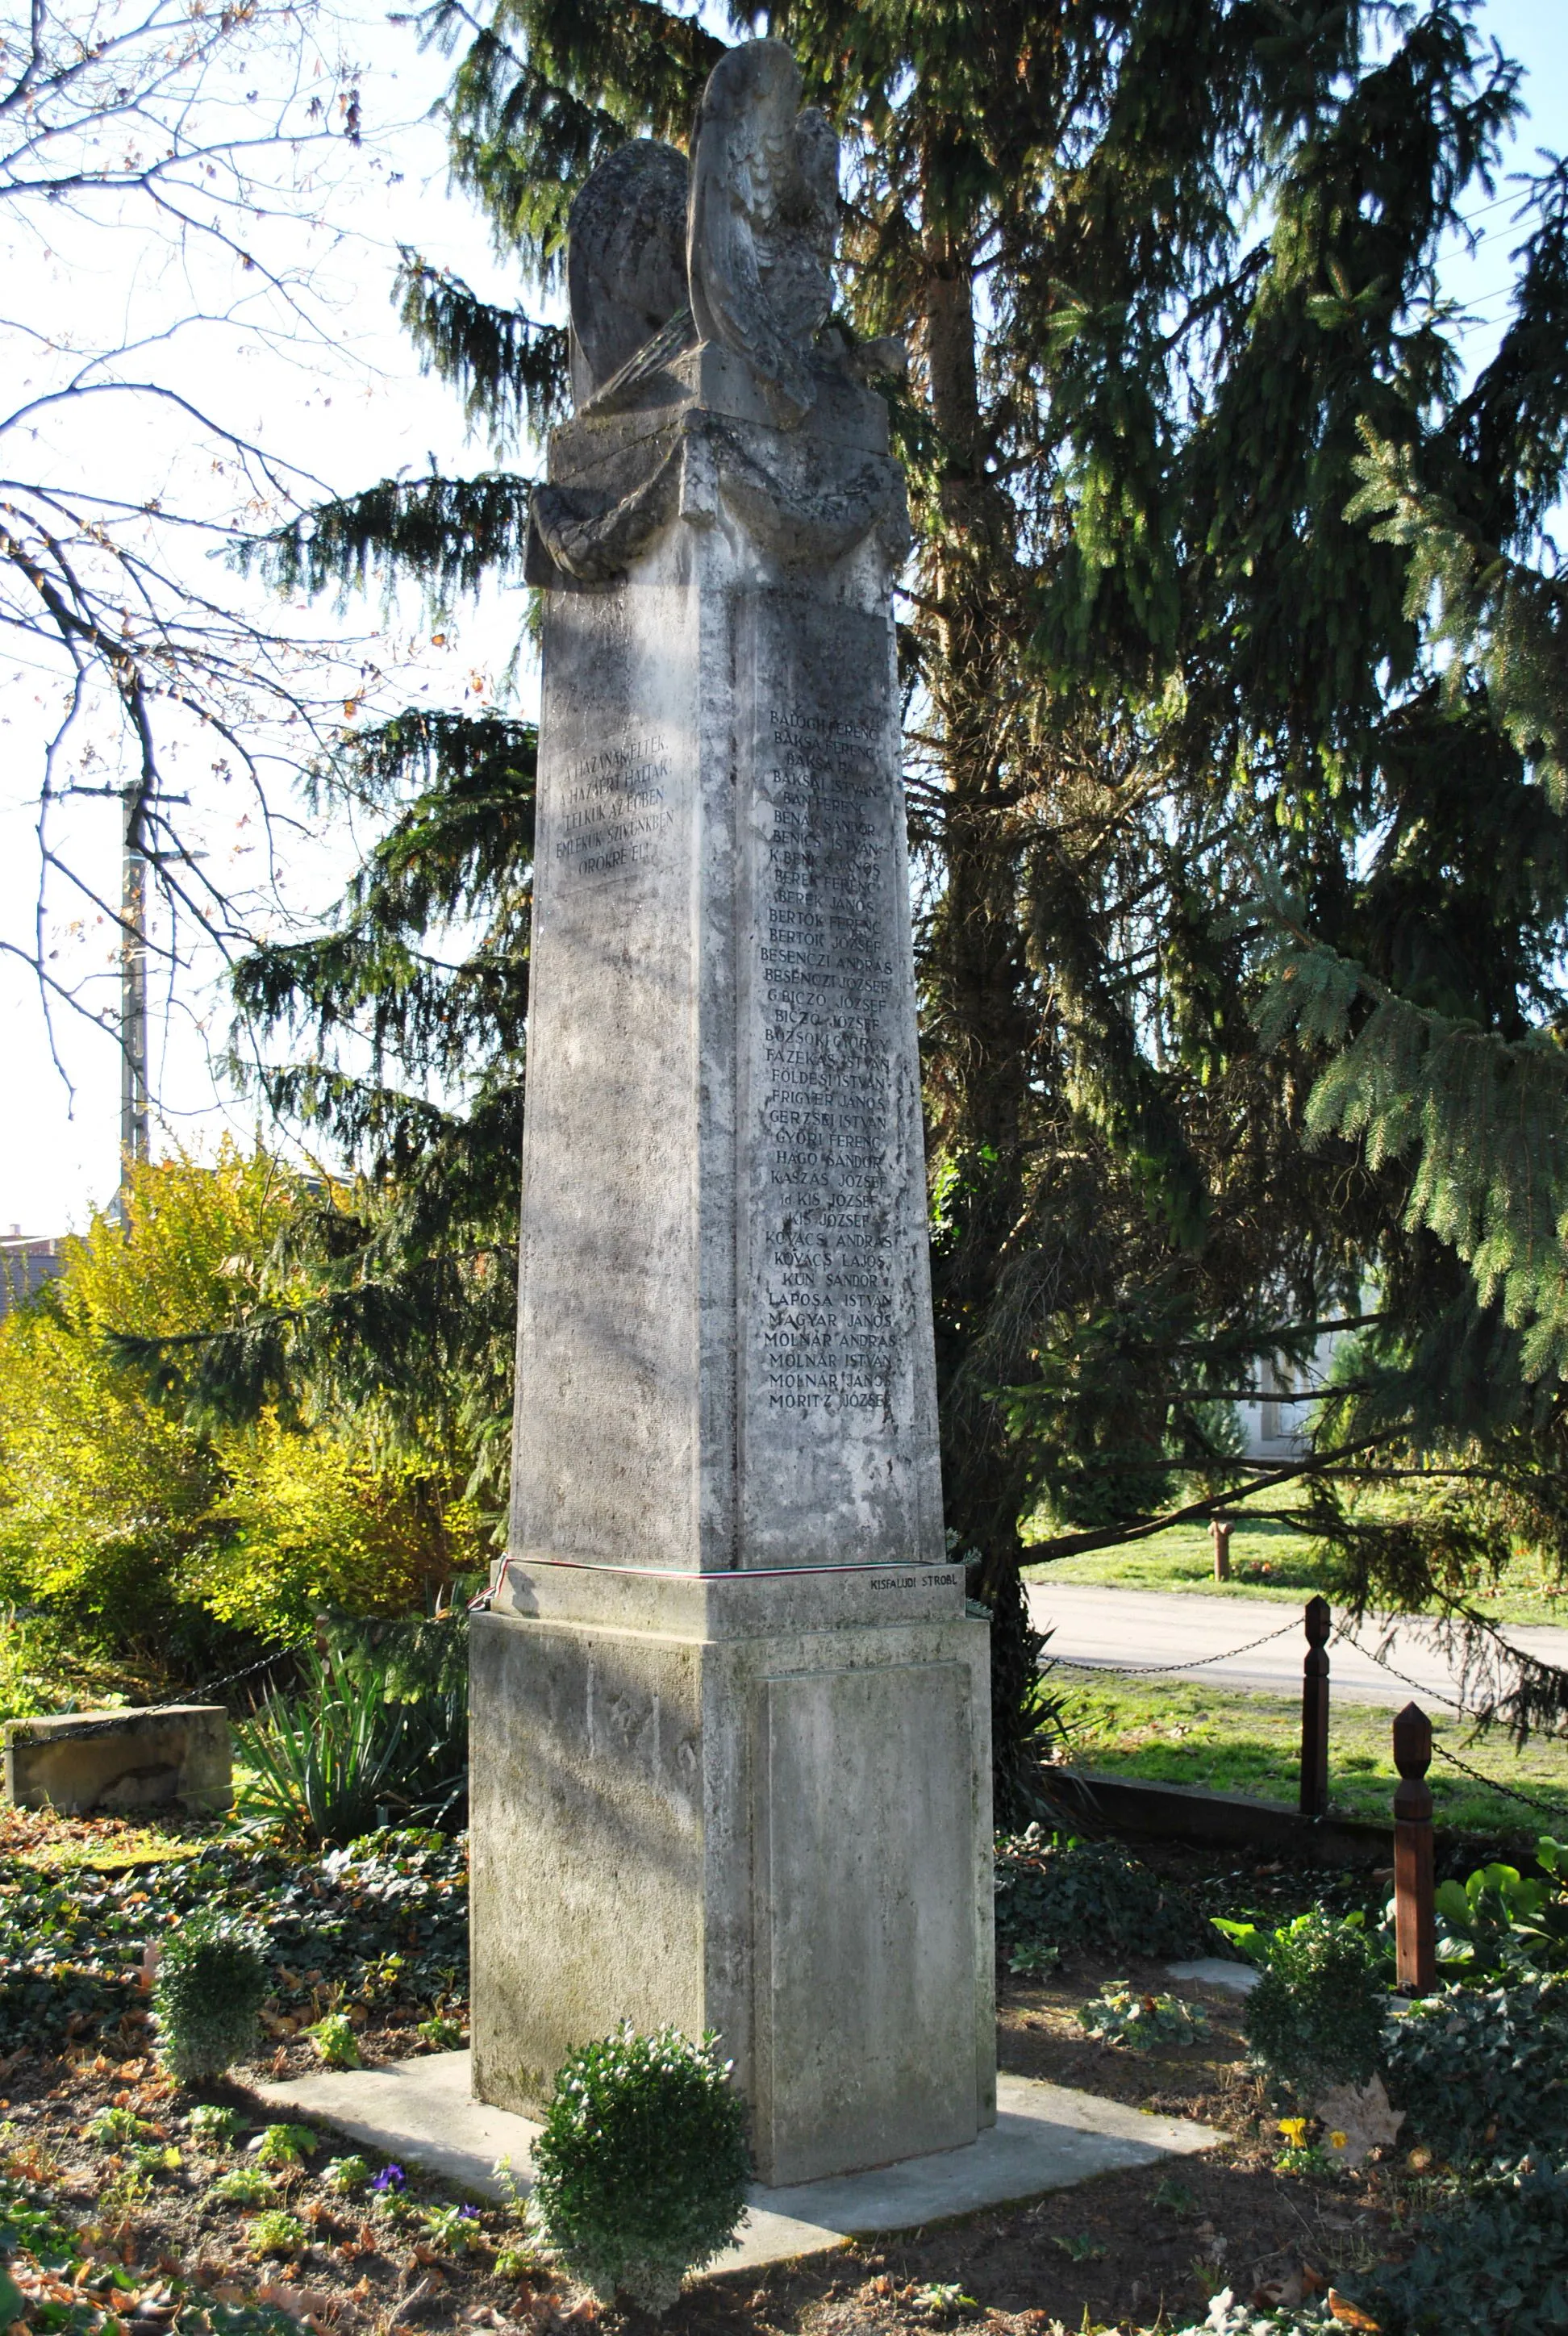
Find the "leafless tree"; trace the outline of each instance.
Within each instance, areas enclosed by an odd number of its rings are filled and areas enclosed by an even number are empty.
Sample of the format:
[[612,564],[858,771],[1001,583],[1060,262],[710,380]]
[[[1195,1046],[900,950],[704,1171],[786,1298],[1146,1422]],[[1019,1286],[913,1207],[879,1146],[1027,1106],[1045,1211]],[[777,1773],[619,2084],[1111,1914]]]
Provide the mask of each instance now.
[[[241,927],[232,887],[194,848],[170,764],[200,741],[203,773],[253,790],[258,826],[268,836],[285,799],[282,769],[307,762],[346,694],[342,672],[321,667],[322,644],[283,612],[265,614],[215,551],[311,501],[321,483],[215,410],[201,387],[215,342],[306,346],[329,327],[313,287],[325,200],[361,141],[359,83],[317,0],[0,0],[0,224],[8,249],[0,323],[7,389],[0,416],[0,663],[31,682],[44,709],[34,738],[40,878],[34,930],[0,937],[0,949],[33,968],[48,1017],[64,1006],[120,1028],[120,1002],[59,949],[55,920],[69,910],[108,930],[121,955],[149,947],[171,968],[194,936],[227,945]],[[85,794],[123,802],[125,890],[103,882],[71,842],[68,804]],[[151,941],[141,885],[161,894],[165,911]]]

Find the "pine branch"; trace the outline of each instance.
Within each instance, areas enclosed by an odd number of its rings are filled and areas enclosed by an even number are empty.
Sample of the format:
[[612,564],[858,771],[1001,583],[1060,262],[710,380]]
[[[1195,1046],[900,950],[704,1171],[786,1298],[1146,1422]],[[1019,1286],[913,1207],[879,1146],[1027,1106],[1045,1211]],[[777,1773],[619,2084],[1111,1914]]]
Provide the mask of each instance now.
[[1410,554],[1405,607],[1413,619],[1437,607],[1434,638],[1453,652],[1445,668],[1445,694],[1450,707],[1459,707],[1470,676],[1477,672],[1485,684],[1495,717],[1557,810],[1568,809],[1568,581],[1544,575],[1484,541],[1450,497],[1422,485],[1414,448],[1391,444],[1364,425],[1367,454],[1353,465],[1364,484],[1348,507],[1347,519],[1374,519],[1373,539],[1404,547]]
[[487,573],[521,567],[526,546],[532,482],[511,474],[491,473],[470,480],[386,480],[357,495],[321,504],[282,530],[243,544],[235,557],[243,572],[254,567],[280,591],[302,590],[313,596],[336,584],[344,602],[351,589],[364,590],[375,577],[389,594],[404,572],[416,577],[438,602],[455,589],[475,591]]
[[1541,1033],[1515,1041],[1411,1004],[1372,979],[1363,968],[1308,937],[1299,918],[1273,902],[1292,939],[1268,962],[1253,1012],[1262,1046],[1274,1048],[1291,1030],[1332,1052],[1308,1101],[1305,1127],[1310,1142],[1337,1135],[1361,1144],[1370,1167],[1409,1159],[1413,1171],[1404,1211],[1405,1229],[1432,1232],[1468,1266],[1480,1309],[1500,1308],[1504,1323],[1523,1334],[1520,1368],[1526,1381],[1568,1377],[1568,1063],[1554,1040]]
[[395,290],[401,295],[401,319],[421,353],[423,370],[433,371],[462,393],[468,423],[483,422],[496,448],[514,445],[525,429],[540,433],[570,412],[569,336],[566,326],[538,324],[519,311],[497,308],[482,302],[455,276],[432,267],[404,248]]

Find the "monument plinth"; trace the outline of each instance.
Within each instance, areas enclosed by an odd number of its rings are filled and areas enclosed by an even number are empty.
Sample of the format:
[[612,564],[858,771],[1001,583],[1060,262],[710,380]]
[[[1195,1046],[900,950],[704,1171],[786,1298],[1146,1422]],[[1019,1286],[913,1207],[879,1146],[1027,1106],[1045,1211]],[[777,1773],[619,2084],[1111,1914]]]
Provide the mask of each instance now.
[[472,1633],[475,2090],[502,2107],[537,2108],[565,2051],[619,2020],[719,2030],[753,2108],[759,2173],[783,2184],[968,2142],[994,2113],[987,1627],[966,1617],[960,1572],[944,1562],[891,585],[908,540],[902,482],[863,354],[824,329],[837,193],[833,141],[777,43],[732,50],[709,82],[689,171],[673,149],[638,141],[601,166],[573,207],[570,261],[578,417],[555,434],[535,509],[529,577],[547,591],[510,1552]]

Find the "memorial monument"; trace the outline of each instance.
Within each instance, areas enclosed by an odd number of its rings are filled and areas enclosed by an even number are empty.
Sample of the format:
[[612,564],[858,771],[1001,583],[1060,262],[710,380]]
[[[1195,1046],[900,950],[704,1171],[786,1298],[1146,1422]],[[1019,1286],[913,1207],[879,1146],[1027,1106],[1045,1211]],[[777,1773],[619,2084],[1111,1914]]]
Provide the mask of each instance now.
[[572,207],[568,259],[576,418],[554,433],[534,507],[528,575],[545,593],[533,966],[523,1166],[513,1497],[508,1552],[472,1634],[473,2075],[482,2099],[537,2111],[566,2050],[618,2022],[718,2031],[751,2107],[759,2175],[779,2185],[966,2144],[994,2117],[988,1627],[966,1614],[961,1572],[944,1561],[891,589],[908,540],[903,482],[868,375],[889,370],[892,348],[855,349],[828,321],[838,200],[836,143],[783,44],[757,40],[729,51],[708,81],[687,161],[662,142],[632,141],[596,170]]

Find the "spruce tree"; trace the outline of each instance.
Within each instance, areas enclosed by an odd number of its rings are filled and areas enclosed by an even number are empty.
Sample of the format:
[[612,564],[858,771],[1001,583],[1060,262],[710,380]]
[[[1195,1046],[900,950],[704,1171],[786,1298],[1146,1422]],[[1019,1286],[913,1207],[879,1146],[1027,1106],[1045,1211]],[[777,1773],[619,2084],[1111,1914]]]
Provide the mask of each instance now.
[[[808,0],[734,24],[786,38],[844,141],[842,321],[857,336],[907,335],[916,366],[893,414],[918,530],[902,621],[949,1533],[993,1611],[999,1814],[1027,1807],[1036,1654],[1022,1603],[1020,1521],[1043,1504],[1055,1527],[1035,1556],[1125,1538],[1205,1500],[1307,1516],[1340,1553],[1352,1594],[1468,1600],[1520,1532],[1568,1563],[1561,1499],[1559,977],[1568,865],[1561,784],[1561,600],[1539,540],[1561,482],[1568,403],[1562,174],[1519,191],[1518,290],[1496,355],[1462,389],[1458,328],[1436,284],[1442,241],[1500,203],[1494,171],[1519,79],[1456,4],[1387,15],[1342,0],[1299,16],[1248,0],[1058,0],[889,12]],[[511,1231],[526,1002],[531,740],[521,725],[413,715],[351,741],[320,784],[372,800],[387,832],[332,931],[243,968],[239,995],[251,1027],[307,1037],[310,1058],[268,1074],[275,1095],[357,1152],[383,1200],[319,1264],[322,1298],[193,1366],[202,1400],[248,1399],[290,1371],[370,1372],[416,1406],[454,1383],[493,1476],[503,1455]],[[450,5],[424,20],[456,57],[448,114],[453,171],[534,293],[558,280],[572,192],[625,137],[681,141],[721,43],[657,0],[499,0],[482,22]],[[518,448],[566,405],[564,338],[546,322],[481,303],[430,255],[407,254],[400,290],[408,328],[493,443],[490,472],[376,485],[259,547],[280,583],[318,588],[407,573],[440,596],[518,568],[529,492]],[[1226,1448],[1224,1406],[1338,1322],[1359,1333],[1294,1508]],[[1466,1489],[1374,1523],[1344,1497],[1377,1467]],[[349,1076],[332,1049],[345,1028],[369,1032],[370,1070]]]

